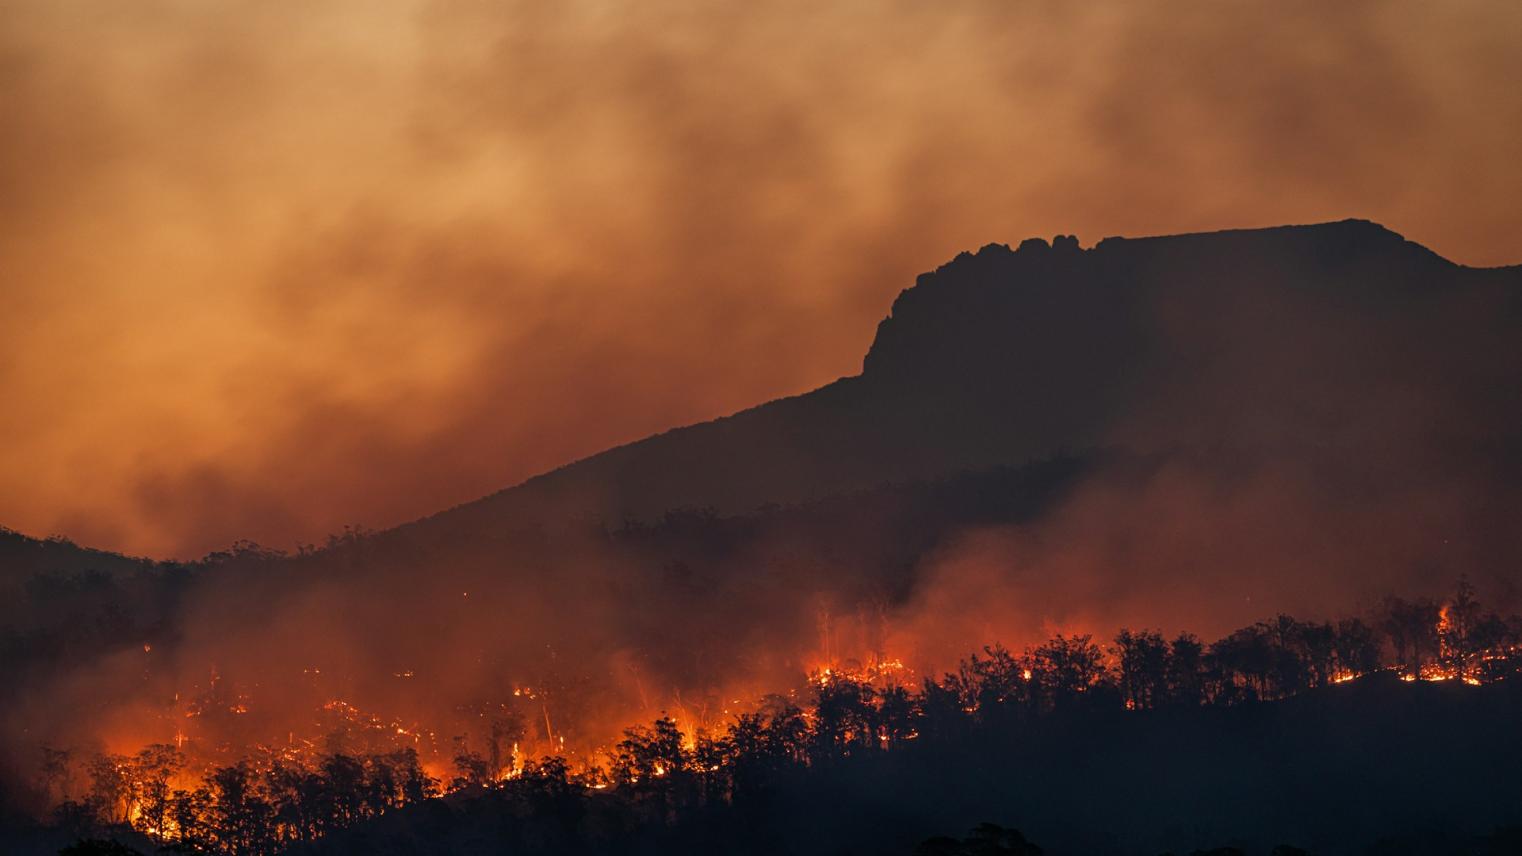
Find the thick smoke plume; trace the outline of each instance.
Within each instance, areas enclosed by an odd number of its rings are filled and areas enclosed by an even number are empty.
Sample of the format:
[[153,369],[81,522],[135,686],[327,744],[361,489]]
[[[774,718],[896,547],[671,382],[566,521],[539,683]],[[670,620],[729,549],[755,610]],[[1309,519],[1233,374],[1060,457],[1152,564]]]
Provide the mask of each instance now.
[[968,246],[1032,233],[1141,234],[1366,216],[1405,230],[1451,258],[1480,265],[1513,261],[1522,178],[1515,156],[1522,12],[1513,2],[1251,3],[1216,9],[1180,2],[1054,4],[956,3],[316,3],[293,12],[258,3],[98,2],[10,3],[0,25],[0,104],[9,120],[0,145],[0,254],[6,259],[0,325],[0,521],[23,531],[156,556],[195,557],[244,537],[289,548],[354,523],[388,526],[482,494],[609,445],[850,374],[884,305],[911,276]]

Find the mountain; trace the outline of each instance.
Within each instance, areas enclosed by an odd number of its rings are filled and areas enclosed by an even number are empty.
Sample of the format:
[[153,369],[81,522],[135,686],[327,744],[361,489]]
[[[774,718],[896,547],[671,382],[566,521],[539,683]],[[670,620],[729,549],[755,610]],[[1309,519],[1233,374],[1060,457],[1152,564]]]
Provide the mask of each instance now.
[[[336,538],[331,548],[287,560],[246,549],[209,561],[208,613],[249,607],[274,615],[321,579],[336,599],[367,591],[375,614],[353,621],[401,621],[425,588],[434,599],[499,589],[527,628],[557,614],[600,629],[591,647],[669,650],[680,661],[691,644],[669,621],[708,621],[743,654],[753,639],[723,632],[747,625],[757,638],[810,630],[819,604],[949,612],[1001,605],[975,632],[1007,638],[1045,626],[1185,626],[1211,634],[1275,609],[1315,614],[1361,607],[1393,592],[1441,592],[1466,573],[1503,608],[1522,604],[1522,520],[1522,266],[1479,270],[1454,264],[1374,223],[1347,222],[1137,239],[1108,238],[1085,250],[1071,235],[963,253],[900,293],[865,357],[862,372],[811,392],[618,447],[468,504],[372,536]],[[0,543],[13,591],[34,574],[134,562],[15,538]],[[573,621],[543,631],[565,648],[583,645]],[[18,597],[16,611],[34,617],[65,613]],[[67,597],[72,623],[100,624]],[[677,615],[668,582],[691,595]],[[970,580],[984,568],[1000,568],[998,579]],[[170,628],[147,612],[138,623]],[[438,599],[441,616],[459,604]]]
[[0,532],[0,667],[18,700],[0,716],[0,769],[35,763],[37,745],[94,746],[139,715],[141,734],[158,736],[166,714],[205,745],[250,747],[312,728],[314,709],[337,698],[381,722],[421,723],[439,742],[422,748],[447,761],[451,736],[479,732],[484,704],[522,716],[530,739],[596,747],[663,710],[722,718],[728,704],[788,687],[819,665],[894,658],[927,675],[992,642],[1020,649],[1050,637],[1144,627],[1216,638],[1267,616],[1375,618],[1386,595],[1445,597],[1466,574],[1488,607],[1511,613],[1522,603],[1522,267],[1466,269],[1371,222],[1341,223],[1102,242],[1085,250],[1070,236],[965,252],[899,295],[857,374],[808,393],[607,451],[480,500],[382,533],[347,532],[323,549],[285,557],[244,544],[200,563],[157,565]]
[[1086,250],[1071,235],[963,253],[902,292],[878,330],[860,373],[804,394],[612,449],[405,528],[413,536],[462,532],[524,519],[653,517],[672,507],[707,507],[733,514],[767,503],[791,503],[879,484],[1042,458],[1064,450],[1114,446],[1146,452],[1169,448],[1328,449],[1338,463],[1380,468],[1397,456],[1421,471],[1474,463],[1472,452],[1501,450],[1515,467],[1522,358],[1522,266],[1479,270],[1457,265],[1373,222],[1349,220],[1334,223],[1137,239],[1109,238]]
[[1405,490],[1456,478],[1522,483],[1522,265],[1488,269],[1459,266],[1373,222],[1347,220],[1331,223],[1143,238],[1106,238],[1087,250],[1071,235],[966,251],[902,291],[881,323],[859,373],[812,391],[610,449],[477,500],[383,533],[390,542],[422,546],[539,526],[655,519],[673,509],[710,509],[722,514],[743,514],[766,505],[800,503],[873,487],[1102,449],[1148,455],[1186,450],[1355,470],[1373,488]]

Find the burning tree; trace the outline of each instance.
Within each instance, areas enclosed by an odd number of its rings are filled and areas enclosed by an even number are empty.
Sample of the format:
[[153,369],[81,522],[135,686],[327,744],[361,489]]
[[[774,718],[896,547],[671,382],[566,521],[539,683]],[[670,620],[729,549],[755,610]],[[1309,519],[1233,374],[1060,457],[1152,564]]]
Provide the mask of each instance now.
[[[758,804],[787,777],[817,768],[823,775],[908,745],[925,750],[970,745],[1085,710],[1145,710],[1181,706],[1246,704],[1316,690],[1385,669],[1408,680],[1461,678],[1466,684],[1511,679],[1522,669],[1522,620],[1484,612],[1467,583],[1462,581],[1450,601],[1388,599],[1379,621],[1393,657],[1383,657],[1380,635],[1360,618],[1311,623],[1283,615],[1239,629],[1207,646],[1189,633],[1167,640],[1160,632],[1121,630],[1107,651],[1086,635],[1060,635],[1018,654],[999,644],[986,646],[937,679],[928,677],[912,690],[903,663],[878,655],[864,666],[852,663],[817,669],[790,695],[769,695],[733,713],[729,724],[711,730],[682,714],[627,728],[612,748],[582,755],[577,772],[560,753],[530,762],[519,749],[524,730],[513,700],[544,704],[538,690],[510,689],[511,698],[463,709],[476,731],[457,739],[454,760],[459,773],[448,787],[514,800],[529,814],[574,823],[597,795],[663,826],[694,809]],[[151,744],[134,755],[102,754],[81,762],[70,750],[51,749],[45,755],[45,791],[63,801],[58,824],[82,831],[125,823],[167,845],[242,856],[273,854],[428,799],[440,791],[416,745],[394,746],[389,740],[417,741],[418,730],[345,703],[327,701],[319,711],[338,739],[290,739],[230,763],[210,763],[198,745]],[[85,803],[67,803],[69,777],[83,763],[92,782]],[[255,703],[229,682],[219,682],[223,706]],[[223,709],[198,699],[196,713]]]

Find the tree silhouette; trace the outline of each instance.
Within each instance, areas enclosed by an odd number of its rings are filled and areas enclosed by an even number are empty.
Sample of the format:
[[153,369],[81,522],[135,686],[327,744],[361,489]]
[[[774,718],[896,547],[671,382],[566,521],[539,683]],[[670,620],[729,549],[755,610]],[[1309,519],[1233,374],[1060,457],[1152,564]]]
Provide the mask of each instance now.
[[39,778],[44,797],[54,804],[61,803],[70,797],[70,788],[72,781],[72,767],[73,751],[66,749],[59,749],[44,745],[39,748],[42,759],[39,765]]
[[1420,677],[1423,667],[1429,658],[1437,656],[1439,644],[1436,628],[1440,617],[1440,607],[1432,600],[1424,598],[1410,601],[1397,597],[1386,598],[1381,625],[1391,642],[1395,652],[1397,663],[1413,678]]
[[[727,727],[685,736],[671,716],[627,729],[614,750],[610,769],[590,765],[573,774],[566,758],[550,757],[501,770],[500,742],[511,733],[508,717],[489,739],[499,745],[499,761],[469,750],[458,737],[454,787],[503,815],[505,835],[526,836],[550,852],[575,851],[591,828],[614,838],[648,828],[668,830],[674,843],[702,829],[734,830],[760,822],[803,781],[845,782],[865,769],[895,769],[900,761],[886,756],[909,744],[904,759],[926,758],[920,747],[958,757],[1042,733],[1047,723],[1074,722],[1103,729],[1113,718],[1083,716],[1084,711],[1235,705],[1315,690],[1334,680],[1376,670],[1383,664],[1379,633],[1361,619],[1310,623],[1282,615],[1229,633],[1207,648],[1189,633],[1167,641],[1154,630],[1116,634],[1112,668],[1090,636],[1057,636],[1017,657],[1000,645],[986,646],[939,679],[925,678],[917,691],[895,683],[880,689],[856,674],[829,672],[810,675],[811,702],[802,709],[786,696],[767,696],[756,711],[738,714]],[[83,838],[118,831],[124,820],[165,847],[235,856],[269,855],[286,849],[320,853],[324,839],[372,818],[422,802],[439,793],[413,747],[303,755],[269,753],[213,770],[198,789],[173,789],[186,761],[174,746],[155,743],[132,755],[96,755],[89,761],[90,792],[85,802],[63,802],[54,813],[55,828]],[[1401,667],[1418,676],[1433,656],[1473,681],[1519,675],[1522,620],[1485,613],[1465,582],[1441,611],[1433,601],[1389,599],[1379,619]],[[1039,853],[1014,831],[986,824],[964,838],[935,838],[920,844],[917,854]],[[44,791],[62,796],[70,758],[67,750],[44,751]],[[1160,711],[1144,723],[1190,722]]]
[[210,790],[213,799],[211,817],[216,843],[231,856],[256,856],[270,851],[275,845],[274,809],[258,791],[256,776],[247,761],[235,765],[218,768],[209,776]]
[[486,787],[492,784],[494,780],[491,772],[492,766],[488,759],[476,752],[461,748],[456,754],[453,761],[457,774],[451,783],[451,788],[456,790],[471,787]]
[[129,775],[132,781],[132,796],[137,805],[137,826],[155,835],[163,835],[169,824],[171,812],[171,780],[185,765],[185,758],[173,744],[152,744],[139,752],[130,764]]
[[1167,700],[1171,705],[1196,706],[1205,701],[1204,646],[1197,637],[1188,633],[1182,633],[1169,644],[1167,671]]
[[680,798],[686,795],[692,780],[688,774],[688,755],[684,750],[682,736],[676,722],[664,714],[650,726],[636,726],[625,730],[625,738],[617,744],[612,767],[613,778],[637,799],[646,804],[663,823],[669,820]]
[[848,755],[854,747],[869,745],[873,741],[874,707],[874,691],[867,683],[845,675],[825,673],[816,680],[815,692],[814,759],[825,761]]
[[1359,618],[1342,619],[1337,623],[1334,647],[1337,662],[1340,669],[1353,675],[1359,675],[1373,672],[1380,668],[1380,641],[1375,631]]
[[1135,633],[1123,628],[1115,639],[1120,667],[1119,688],[1125,705],[1131,709],[1149,709],[1162,703],[1168,695],[1169,648],[1160,633],[1149,631]]
[[214,796],[207,788],[201,787],[190,791],[176,790],[171,793],[169,814],[173,821],[173,834],[169,837],[171,843],[188,852],[198,852],[209,849],[214,834],[210,824],[213,813]]
[[1059,634],[1046,643],[1033,650],[1030,655],[1031,681],[1036,693],[1048,709],[1060,709],[1071,705],[1086,693],[1098,687],[1106,677],[1103,653],[1088,634],[1069,637]]
[[131,806],[133,786],[131,778],[130,759],[121,755],[98,755],[90,761],[88,770],[91,781],[89,800],[106,824],[126,823]]
[[1475,590],[1466,577],[1460,577],[1452,600],[1439,612],[1438,633],[1438,644],[1442,665],[1453,674],[1461,678],[1472,676],[1477,670],[1477,656],[1481,650],[1476,635],[1483,618]]

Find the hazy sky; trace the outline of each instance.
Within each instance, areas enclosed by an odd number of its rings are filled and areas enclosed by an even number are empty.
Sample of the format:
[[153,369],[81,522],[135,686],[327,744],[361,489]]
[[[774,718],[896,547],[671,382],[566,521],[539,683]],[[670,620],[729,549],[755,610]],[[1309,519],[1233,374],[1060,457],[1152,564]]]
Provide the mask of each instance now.
[[961,249],[1062,232],[1082,239],[1368,217],[1465,264],[1522,263],[1522,2],[1486,2],[708,2],[89,2],[0,0],[0,518],[0,525],[150,555],[193,556],[244,537],[285,548],[353,523],[386,526],[473,498],[598,449],[852,374],[895,293]]

